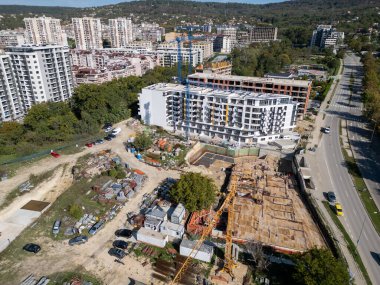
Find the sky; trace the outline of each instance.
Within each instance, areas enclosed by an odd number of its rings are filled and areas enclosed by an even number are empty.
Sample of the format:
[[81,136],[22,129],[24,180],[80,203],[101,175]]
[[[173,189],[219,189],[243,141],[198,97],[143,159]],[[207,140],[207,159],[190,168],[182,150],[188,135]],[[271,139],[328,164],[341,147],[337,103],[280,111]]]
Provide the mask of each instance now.
[[[122,0],[0,0],[0,5],[25,5],[48,6],[54,6],[77,7],[84,7],[99,6],[111,4],[116,4],[122,2],[127,2]],[[231,0],[227,1],[225,0],[207,0],[211,2],[237,2],[246,3],[259,4],[280,2],[285,0]],[[208,1],[206,0],[199,0],[204,2]],[[1,8],[0,11],[1,13]]]

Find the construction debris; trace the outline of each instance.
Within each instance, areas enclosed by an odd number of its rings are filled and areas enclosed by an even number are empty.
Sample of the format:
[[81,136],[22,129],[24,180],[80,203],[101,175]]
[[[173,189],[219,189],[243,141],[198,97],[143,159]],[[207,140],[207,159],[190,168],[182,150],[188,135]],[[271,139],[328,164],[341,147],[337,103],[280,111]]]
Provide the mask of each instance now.
[[33,274],[31,274],[21,282],[20,285],[47,285],[50,281],[51,280],[44,276],[39,279],[36,279]]

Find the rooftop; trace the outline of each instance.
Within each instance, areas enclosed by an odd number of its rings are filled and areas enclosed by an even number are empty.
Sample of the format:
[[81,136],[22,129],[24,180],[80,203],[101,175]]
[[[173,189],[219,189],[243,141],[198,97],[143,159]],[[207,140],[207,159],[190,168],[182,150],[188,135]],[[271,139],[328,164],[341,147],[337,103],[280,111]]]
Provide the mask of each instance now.
[[238,81],[260,82],[261,83],[270,83],[288,85],[298,86],[307,88],[311,83],[311,81],[305,80],[283,79],[272,78],[258,77],[239,76],[235,75],[227,75],[208,73],[196,73],[189,75],[189,78],[198,79],[213,79],[231,81],[231,80]]
[[[194,86],[190,86],[190,93],[198,95],[211,96],[230,97],[242,99],[248,99],[248,98],[265,100],[272,99],[277,99],[286,98],[291,99],[291,96],[279,94],[261,93],[246,91],[241,91],[237,90],[233,91],[223,90],[218,90],[210,88],[204,87]],[[185,92],[186,90],[186,86],[180,84],[166,83],[157,83],[143,88],[143,90],[152,90],[166,92],[174,91]]]
[[[186,248],[193,249],[195,246],[197,242],[198,241],[193,241],[185,239],[183,239],[180,245],[181,246]],[[209,254],[213,252],[213,248],[210,246],[203,243],[200,247],[198,251],[205,252]]]
[[140,228],[137,234],[138,234],[151,237],[156,239],[165,240],[167,236],[162,234],[162,233],[149,229],[145,228]]

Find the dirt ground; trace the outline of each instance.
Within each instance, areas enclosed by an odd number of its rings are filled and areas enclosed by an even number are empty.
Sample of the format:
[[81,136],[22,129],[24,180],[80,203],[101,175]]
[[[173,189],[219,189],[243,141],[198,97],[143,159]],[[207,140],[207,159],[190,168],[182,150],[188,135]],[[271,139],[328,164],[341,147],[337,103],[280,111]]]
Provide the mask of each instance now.
[[93,153],[105,149],[111,149],[133,168],[138,168],[147,174],[148,178],[142,190],[133,198],[128,201],[124,207],[113,220],[107,223],[105,227],[85,244],[73,247],[69,246],[67,241],[54,241],[47,236],[37,241],[43,249],[37,254],[28,254],[22,255],[23,259],[15,263],[4,259],[0,254],[0,284],[17,284],[32,272],[36,276],[48,275],[55,272],[66,271],[74,271],[84,268],[104,281],[105,284],[128,284],[128,277],[147,283],[160,284],[156,280],[152,281],[149,273],[153,272],[148,265],[144,267],[138,262],[127,256],[124,260],[125,265],[114,262],[114,258],[108,255],[108,251],[115,237],[114,232],[125,224],[127,212],[138,210],[138,204],[141,200],[143,195],[152,191],[163,180],[168,177],[179,178],[179,173],[175,171],[163,171],[140,162],[130,153],[126,152],[123,142],[134,132],[127,128],[124,121],[115,126],[122,128],[121,134],[113,141],[85,149],[81,152],[71,155],[62,155],[59,159],[51,157],[41,160],[30,166],[19,169],[14,177],[0,183],[0,203],[4,202],[4,197],[18,185],[26,181],[31,174],[37,175],[55,168],[60,165],[68,164],[66,167],[59,167],[52,177],[27,194],[19,197],[0,213],[0,218],[4,217],[13,210],[18,209],[31,199],[49,202],[54,202],[72,183],[71,169],[78,158],[88,153]]

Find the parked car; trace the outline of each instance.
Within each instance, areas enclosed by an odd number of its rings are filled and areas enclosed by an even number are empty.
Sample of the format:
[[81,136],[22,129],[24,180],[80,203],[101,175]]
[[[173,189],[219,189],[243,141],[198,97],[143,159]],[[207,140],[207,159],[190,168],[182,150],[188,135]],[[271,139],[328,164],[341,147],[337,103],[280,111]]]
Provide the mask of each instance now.
[[94,142],[95,145],[102,144],[104,143],[104,140],[103,139],[99,139]]
[[94,235],[99,231],[104,224],[104,222],[105,221],[101,220],[100,221],[96,223],[90,228],[89,233],[89,234]]
[[119,134],[121,132],[121,128],[116,128],[112,130],[112,134],[115,135]]
[[117,237],[121,237],[130,238],[132,235],[132,231],[128,229],[120,229],[116,231],[115,234]]
[[77,236],[69,240],[69,245],[74,246],[72,245],[77,245],[85,243],[88,241],[88,238],[89,237],[81,235],[83,236]]
[[344,216],[343,210],[341,204],[339,203],[335,203],[335,210],[337,215],[340,216]]
[[59,158],[60,156],[61,155],[53,151],[49,154],[52,154],[50,155],[56,158]]
[[106,122],[103,127],[103,129],[112,128],[112,123]]
[[111,256],[115,256],[116,258],[121,259],[125,257],[126,255],[126,254],[123,250],[116,248],[111,248],[108,252]]
[[57,235],[58,234],[60,230],[61,222],[60,220],[56,220],[53,225],[52,233],[55,235]]
[[42,248],[38,245],[33,243],[29,243],[27,244],[22,248],[26,251],[36,253],[40,251],[41,249]]
[[107,132],[107,133],[112,131],[113,130],[112,126],[105,128],[105,132]]
[[122,249],[126,249],[128,247],[128,243],[122,240],[115,240],[113,243],[113,247]]
[[336,202],[336,197],[334,192],[331,191],[327,193],[327,197],[329,202],[334,203]]
[[110,141],[113,139],[113,138],[108,135],[109,136],[104,137],[105,140]]
[[85,146],[90,148],[91,147],[93,146],[93,143],[86,143]]

